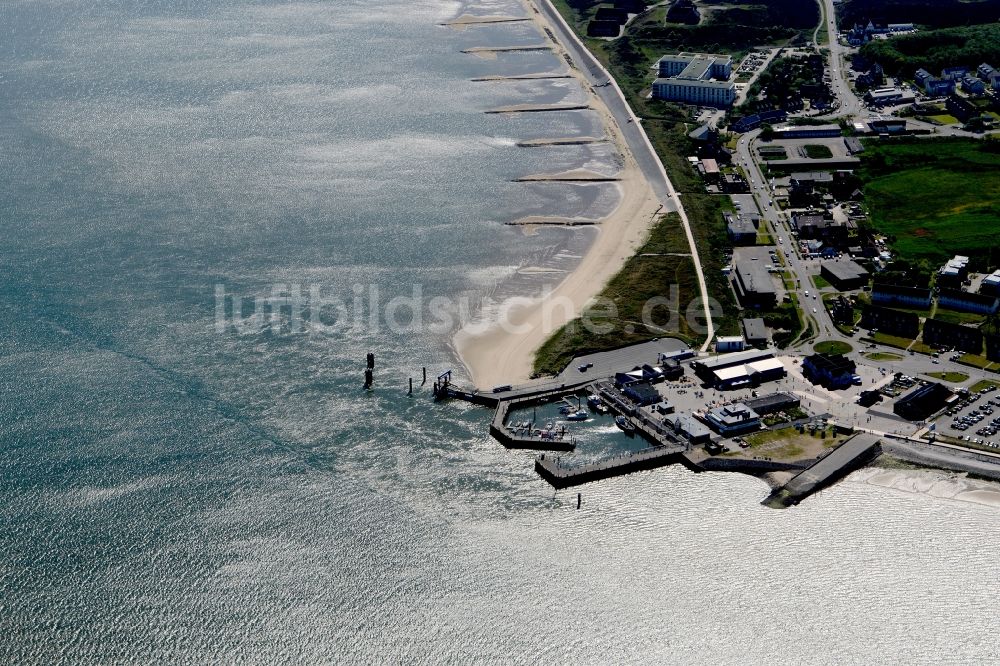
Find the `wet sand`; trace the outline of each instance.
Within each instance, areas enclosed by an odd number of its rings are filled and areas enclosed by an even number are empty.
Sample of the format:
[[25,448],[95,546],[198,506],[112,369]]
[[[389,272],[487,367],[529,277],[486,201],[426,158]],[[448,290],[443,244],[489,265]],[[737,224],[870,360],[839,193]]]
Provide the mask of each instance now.
[[[598,221],[596,238],[576,268],[554,288],[545,300],[540,297],[520,300],[506,309],[504,322],[496,322],[485,332],[470,332],[469,327],[460,330],[453,340],[454,347],[477,387],[486,389],[496,385],[523,382],[530,378],[535,351],[560,327],[578,316],[587,302],[597,295],[644,241],[663,208],[630,151],[614,117],[574,65],[569,70],[587,94],[589,107],[600,115],[608,140],[613,143],[621,158],[623,166],[613,177],[621,192],[620,202],[611,214]],[[551,36],[552,30],[545,18],[531,7],[526,11],[542,33]],[[568,60],[568,55],[560,43],[555,43],[551,48],[562,58]],[[606,181],[610,178],[593,174]]]

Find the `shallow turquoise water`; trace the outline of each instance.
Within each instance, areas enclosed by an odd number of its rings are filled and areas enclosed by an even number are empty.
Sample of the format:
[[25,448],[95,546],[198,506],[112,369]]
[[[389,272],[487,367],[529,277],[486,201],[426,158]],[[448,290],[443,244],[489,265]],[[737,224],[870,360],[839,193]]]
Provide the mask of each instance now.
[[[266,298],[276,284],[320,285],[325,293],[350,294],[354,284],[375,285],[385,301],[421,284],[425,295],[478,298],[536,285],[524,276],[508,280],[518,266],[568,266],[583,249],[587,235],[548,231],[529,238],[498,223],[529,213],[590,211],[614,205],[613,189],[512,184],[515,176],[580,166],[608,169],[614,159],[601,146],[518,150],[516,139],[599,133],[594,117],[573,113],[501,117],[480,111],[528,99],[555,101],[581,94],[563,83],[473,84],[468,78],[496,73],[545,71],[561,66],[550,54],[510,54],[491,62],[458,53],[471,45],[538,43],[539,35],[523,25],[453,31],[435,24],[464,11],[455,3],[213,2],[4,2],[0,63],[0,233],[0,627],[0,655],[5,663],[149,663],[538,660],[602,663],[664,660],[857,662],[996,659],[996,646],[980,619],[997,610],[990,582],[998,579],[996,510],[848,482],[791,511],[773,512],[757,505],[768,490],[756,479],[668,469],[585,487],[583,509],[575,511],[575,493],[555,493],[532,474],[530,454],[507,452],[489,439],[483,410],[404,395],[406,379],[454,366],[446,334],[370,328],[331,335],[216,331],[216,285],[243,298]],[[376,392],[359,390],[364,353],[378,354]],[[621,437],[587,433],[588,452],[612,450]],[[480,14],[517,11],[516,4],[477,5]]]

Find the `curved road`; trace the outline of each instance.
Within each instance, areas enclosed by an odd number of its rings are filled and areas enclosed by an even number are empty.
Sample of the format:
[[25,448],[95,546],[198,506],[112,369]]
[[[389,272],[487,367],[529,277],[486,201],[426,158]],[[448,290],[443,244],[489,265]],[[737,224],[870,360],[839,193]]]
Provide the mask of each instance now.
[[707,349],[714,336],[714,324],[711,317],[709,297],[702,267],[688,219],[680,199],[638,119],[626,101],[623,93],[614,79],[584,45],[549,0],[529,0],[531,4],[547,22],[556,40],[561,44],[584,77],[612,114],[638,166],[643,172],[657,197],[665,207],[665,211],[677,211],[686,234],[698,281],[707,329],[706,340],[702,350]]

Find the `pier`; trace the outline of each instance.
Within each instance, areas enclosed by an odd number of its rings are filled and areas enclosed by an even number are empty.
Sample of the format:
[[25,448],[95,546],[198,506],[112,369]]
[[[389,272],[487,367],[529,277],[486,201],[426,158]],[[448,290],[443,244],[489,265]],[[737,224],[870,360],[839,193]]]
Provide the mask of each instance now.
[[592,107],[585,103],[576,104],[570,103],[554,103],[552,104],[520,104],[512,105],[486,110],[486,114],[527,113],[586,110]]
[[476,82],[503,81],[536,80],[559,79],[568,79],[573,77],[568,74],[538,73],[533,74],[511,75],[492,75],[472,78],[471,81]]
[[525,22],[531,21],[529,17],[524,17],[500,15],[477,16],[468,14],[465,14],[449,21],[441,23],[439,25],[459,28],[468,26]]
[[785,507],[796,504],[809,495],[829,485],[871,461],[882,453],[880,438],[866,433],[860,433],[847,440],[827,455],[791,479],[783,486],[775,491],[764,503],[770,506]]
[[616,176],[609,176],[585,169],[575,169],[573,170],[550,174],[539,174],[517,177],[512,182],[577,182],[581,183],[598,182],[616,182],[621,180]]
[[461,52],[466,54],[481,55],[490,55],[498,53],[513,52],[551,51],[553,47],[548,44],[539,44],[541,45],[523,46],[491,47],[474,47],[462,50]]
[[512,425],[507,423],[508,414],[515,409],[541,403],[553,401],[564,396],[566,391],[560,390],[526,399],[500,402],[490,426],[490,434],[506,448],[515,449],[525,449],[568,452],[576,449],[576,439],[568,434],[565,428],[538,429],[532,421],[528,426]]
[[593,463],[576,466],[563,465],[559,457],[542,454],[536,458],[535,469],[538,474],[555,488],[563,488],[636,472],[650,470],[682,461],[682,455],[686,447],[679,445],[652,448]]
[[566,137],[562,138],[546,138],[520,140],[516,144],[517,147],[538,147],[568,145],[587,145],[607,142],[607,138],[591,137]]
[[457,387],[451,383],[451,371],[447,371],[438,377],[433,386],[432,391],[436,400],[456,399],[487,407],[495,408],[503,401],[513,401],[550,394],[557,397],[576,392],[591,383],[591,379],[581,379],[566,381],[558,380],[539,381],[517,386],[498,387],[491,392],[484,392],[477,389],[465,389]]

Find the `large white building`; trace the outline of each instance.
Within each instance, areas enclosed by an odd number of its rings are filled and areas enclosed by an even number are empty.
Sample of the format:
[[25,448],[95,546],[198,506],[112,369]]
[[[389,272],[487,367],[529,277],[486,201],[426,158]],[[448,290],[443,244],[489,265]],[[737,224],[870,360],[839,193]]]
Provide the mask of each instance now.
[[700,105],[726,107],[731,106],[735,99],[735,83],[730,80],[732,71],[732,57],[723,55],[684,53],[664,55],[658,62],[658,77],[653,83],[652,94],[655,99],[686,102]]

